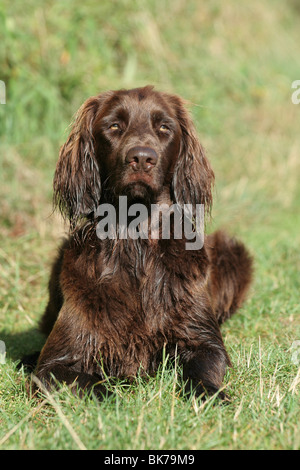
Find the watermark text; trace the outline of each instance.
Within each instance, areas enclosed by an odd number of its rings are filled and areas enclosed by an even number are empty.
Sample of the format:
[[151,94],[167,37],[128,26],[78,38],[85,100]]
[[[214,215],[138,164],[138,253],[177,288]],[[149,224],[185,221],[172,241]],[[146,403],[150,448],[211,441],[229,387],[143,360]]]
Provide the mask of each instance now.
[[297,340],[292,343],[291,350],[292,355],[291,356],[291,360],[294,365],[300,365],[300,340]]
[[185,204],[183,208],[177,204],[151,204],[151,209],[140,203],[138,203],[127,206],[127,196],[120,196],[117,211],[114,205],[108,204],[103,204],[99,205],[94,215],[100,219],[96,227],[96,232],[99,239],[131,239],[135,240],[139,239],[185,239],[185,250],[198,250],[202,248],[204,243],[204,204],[196,204],[194,208],[191,204]]
[[293,104],[297,104],[296,105],[300,103],[300,80],[295,80],[292,84],[292,88],[297,90],[293,92],[292,95],[291,99]]
[[5,82],[1,80],[0,81],[0,104],[6,104],[6,89]]
[[6,348],[5,342],[1,340],[0,341],[0,364],[5,364]]

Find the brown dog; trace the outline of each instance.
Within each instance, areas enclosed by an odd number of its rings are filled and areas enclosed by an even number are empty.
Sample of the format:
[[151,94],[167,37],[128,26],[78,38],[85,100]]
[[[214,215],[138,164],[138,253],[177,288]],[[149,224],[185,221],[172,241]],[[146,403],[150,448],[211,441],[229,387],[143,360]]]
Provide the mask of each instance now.
[[71,222],[71,235],[63,245],[54,266],[49,286],[50,300],[41,323],[41,330],[49,336],[39,358],[36,375],[46,386],[50,386],[53,378],[71,385],[75,389],[93,388],[95,393],[101,395],[104,391],[103,385],[96,384],[106,376],[131,377],[139,373],[152,373],[156,371],[164,350],[172,357],[177,350],[183,369],[183,375],[188,391],[192,390],[198,395],[204,392],[215,393],[221,386],[225,371],[230,362],[222,340],[219,325],[240,307],[250,284],[252,271],[251,259],[243,245],[220,232],[207,236],[201,249],[186,249],[186,238],[174,238],[174,219],[169,239],[142,238],[134,239],[112,238],[100,239],[97,235],[97,207],[101,204],[110,204],[118,211],[118,196],[127,196],[129,208],[138,202],[149,208],[151,204],[177,204],[180,208],[190,203],[194,216],[196,204],[203,204],[208,212],[212,203],[213,172],[196,135],[194,127],[181,99],[176,96],[158,92],[149,87],[130,90],[110,91],[88,99],[79,110],[67,141],[61,150],[54,180],[55,200],[63,214]]

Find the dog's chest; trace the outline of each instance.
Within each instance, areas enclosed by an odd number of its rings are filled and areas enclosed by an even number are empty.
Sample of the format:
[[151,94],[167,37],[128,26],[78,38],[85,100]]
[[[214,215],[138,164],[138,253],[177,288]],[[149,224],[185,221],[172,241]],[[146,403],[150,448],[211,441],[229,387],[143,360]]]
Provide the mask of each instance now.
[[148,373],[156,369],[158,363],[165,345],[170,345],[177,334],[174,330],[174,325],[180,325],[183,302],[187,301],[187,281],[172,270],[166,268],[163,257],[145,248],[143,251],[132,250],[111,252],[110,256],[97,255],[87,261],[85,273],[73,270],[74,275],[73,279],[68,275],[68,289],[72,289],[73,297],[77,299],[77,306],[81,305],[88,317],[86,324],[89,334],[93,332],[94,355],[87,358],[87,363],[94,368],[90,362],[92,356],[99,362],[99,352],[106,372],[110,375],[119,376],[125,376],[136,375],[141,368]]
[[[105,298],[105,303],[111,312],[115,310],[122,313],[124,317],[138,322],[142,320],[152,326],[154,321],[158,321],[162,313],[175,309],[177,304],[186,294],[186,288],[190,281],[181,274],[166,267],[163,256],[147,246],[140,250],[134,249],[126,251],[122,256],[118,252],[113,256],[103,259],[101,263],[101,268],[97,277],[97,281],[99,297]],[[177,263],[181,263],[180,258]]]

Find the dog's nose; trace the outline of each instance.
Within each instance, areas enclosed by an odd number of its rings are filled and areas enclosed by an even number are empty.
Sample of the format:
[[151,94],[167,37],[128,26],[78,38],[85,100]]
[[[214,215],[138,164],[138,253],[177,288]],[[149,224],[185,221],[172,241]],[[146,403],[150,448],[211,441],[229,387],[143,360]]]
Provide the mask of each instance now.
[[141,170],[147,172],[151,170],[156,164],[158,159],[157,153],[152,148],[148,147],[141,147],[137,146],[130,149],[127,154],[125,158],[125,162],[131,165],[132,169],[136,171]]

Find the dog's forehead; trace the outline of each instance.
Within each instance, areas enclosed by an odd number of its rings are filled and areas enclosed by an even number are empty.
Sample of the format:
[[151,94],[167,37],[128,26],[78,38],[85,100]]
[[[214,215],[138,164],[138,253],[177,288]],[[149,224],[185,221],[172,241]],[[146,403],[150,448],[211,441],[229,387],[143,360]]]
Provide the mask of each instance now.
[[108,111],[110,112],[121,109],[125,110],[132,115],[133,114],[139,117],[146,116],[155,111],[161,111],[166,113],[175,118],[176,114],[174,109],[168,99],[168,95],[152,90],[149,86],[144,88],[140,88],[129,90],[121,90],[111,97],[108,104]]

